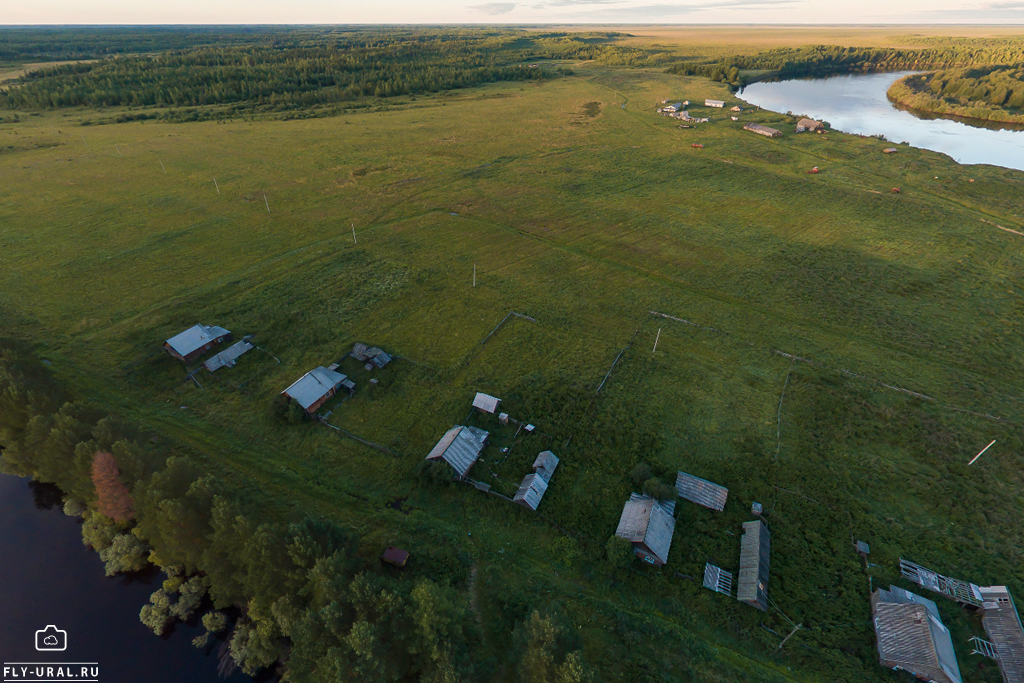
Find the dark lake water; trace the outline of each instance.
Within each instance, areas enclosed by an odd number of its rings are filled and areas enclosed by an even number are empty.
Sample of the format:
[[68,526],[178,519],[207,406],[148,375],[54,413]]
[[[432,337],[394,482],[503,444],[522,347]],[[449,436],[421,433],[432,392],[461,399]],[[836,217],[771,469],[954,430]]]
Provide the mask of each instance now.
[[961,164],[988,164],[1024,170],[1024,130],[997,130],[971,125],[955,120],[921,118],[895,107],[886,97],[886,91],[893,82],[913,72],[900,72],[756,83],[748,86],[739,94],[743,100],[769,110],[783,113],[788,112],[826,121],[835,129],[848,133],[866,135],[884,135],[887,140],[895,143],[906,142],[913,146],[945,153]]
[[[0,474],[0,656],[5,665],[15,662],[42,663],[61,662],[96,663],[102,683],[214,683],[221,680],[217,673],[217,647],[201,652],[190,641],[204,631],[202,627],[178,625],[162,639],[140,624],[138,613],[165,577],[157,572],[129,577],[106,577],[99,556],[82,544],[79,520],[64,516],[58,489],[31,484],[27,480]],[[67,632],[66,651],[37,652],[34,633],[50,625]],[[228,681],[242,683],[253,680],[237,671]]]

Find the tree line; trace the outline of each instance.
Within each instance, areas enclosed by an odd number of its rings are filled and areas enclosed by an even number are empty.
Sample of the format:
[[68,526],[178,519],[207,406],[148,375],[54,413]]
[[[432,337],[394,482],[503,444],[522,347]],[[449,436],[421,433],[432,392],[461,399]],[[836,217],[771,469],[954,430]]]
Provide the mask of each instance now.
[[939,114],[1010,123],[1024,123],[1024,68],[1006,66],[987,68],[949,69],[928,74],[912,75],[898,81],[891,86],[888,92],[889,99],[911,109]]

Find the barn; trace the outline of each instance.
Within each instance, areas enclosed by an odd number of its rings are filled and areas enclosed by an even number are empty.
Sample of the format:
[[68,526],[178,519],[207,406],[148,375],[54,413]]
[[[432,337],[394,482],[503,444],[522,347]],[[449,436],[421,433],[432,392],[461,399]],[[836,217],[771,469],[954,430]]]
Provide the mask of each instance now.
[[624,506],[615,535],[629,541],[633,544],[635,554],[645,561],[656,566],[660,566],[666,563],[671,545],[675,522],[673,515],[674,504],[666,505],[650,497],[633,493]]
[[281,393],[296,401],[308,414],[314,414],[327,400],[333,396],[346,379],[347,376],[321,366],[308,372]]

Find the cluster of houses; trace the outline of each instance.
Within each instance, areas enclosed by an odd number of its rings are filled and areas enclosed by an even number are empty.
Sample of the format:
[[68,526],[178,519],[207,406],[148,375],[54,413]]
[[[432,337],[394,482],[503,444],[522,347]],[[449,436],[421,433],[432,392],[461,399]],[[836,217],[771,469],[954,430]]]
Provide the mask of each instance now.
[[[346,375],[339,372],[340,362],[327,367],[319,366],[304,374],[281,393],[289,399],[294,401],[310,415],[315,415],[320,408],[341,389],[347,390],[351,396],[357,385]],[[198,324],[166,340],[163,346],[169,355],[186,363],[197,360],[217,346],[231,339],[231,332],[221,327]],[[247,336],[241,341],[216,354],[203,362],[203,366],[211,373],[223,367],[233,367],[241,355],[256,347],[251,343],[251,337]],[[384,368],[393,358],[381,349],[357,342],[348,355],[362,363],[367,371]]]

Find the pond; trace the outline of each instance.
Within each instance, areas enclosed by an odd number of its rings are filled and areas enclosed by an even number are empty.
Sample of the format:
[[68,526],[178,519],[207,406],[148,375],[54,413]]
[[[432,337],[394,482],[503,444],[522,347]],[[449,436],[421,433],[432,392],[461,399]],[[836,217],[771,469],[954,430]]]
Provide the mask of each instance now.
[[889,141],[895,143],[906,142],[913,146],[947,154],[960,164],[988,164],[1024,170],[1024,130],[986,128],[987,122],[979,122],[977,126],[950,119],[920,117],[898,108],[887,99],[886,92],[893,82],[914,72],[906,72],[840,76],[821,79],[807,79],[755,83],[745,87],[739,95],[746,101],[765,109],[782,113],[788,112],[826,121],[835,129],[847,133],[865,135],[882,135]]
[[[60,490],[8,475],[0,475],[0,613],[4,622],[0,632],[0,653],[5,669],[4,679],[20,680],[21,666],[10,669],[12,663],[76,663],[70,672],[81,679],[81,663],[99,672],[81,680],[97,680],[101,682],[144,681],[151,683],[214,683],[222,680],[218,675],[220,642],[204,650],[196,649],[190,641],[205,632],[201,625],[177,625],[161,639],[140,623],[138,613],[165,577],[155,570],[130,576],[106,577],[98,554],[82,545],[80,520],[63,515]],[[51,625],[66,633],[63,650],[38,651],[35,633]],[[238,671],[227,678],[233,683],[253,681]],[[40,680],[30,670],[28,680]]]

